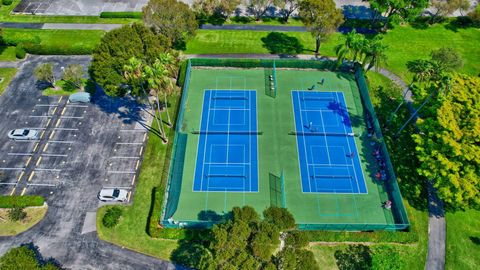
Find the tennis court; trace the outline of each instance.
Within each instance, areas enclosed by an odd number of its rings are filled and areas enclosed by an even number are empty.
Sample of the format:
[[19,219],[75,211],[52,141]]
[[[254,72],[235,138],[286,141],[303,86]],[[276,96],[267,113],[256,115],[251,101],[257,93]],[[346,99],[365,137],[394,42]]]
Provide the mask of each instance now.
[[367,193],[365,182],[350,120],[343,92],[323,92],[301,91],[292,91],[292,100],[294,113],[297,142],[302,188],[302,192],[337,193]]
[[253,192],[258,191],[257,132],[256,97],[256,91],[252,90],[205,90],[204,95],[200,130],[192,133],[200,135],[193,189],[194,191]]
[[[355,75],[349,72],[331,71],[322,67],[302,68],[279,67],[271,60],[265,65],[255,67],[209,66],[209,62],[217,59],[191,59],[200,63],[189,68],[180,106],[166,196],[161,224],[166,227],[202,227],[209,226],[226,218],[233,207],[250,206],[260,213],[270,206],[285,207],[294,215],[299,228],[311,229],[358,230],[391,228],[397,229],[395,212],[381,206],[389,198],[387,181],[376,179],[375,175],[380,169],[374,153],[380,145],[369,136],[366,121],[366,114]],[[285,59],[280,65],[293,62]]]

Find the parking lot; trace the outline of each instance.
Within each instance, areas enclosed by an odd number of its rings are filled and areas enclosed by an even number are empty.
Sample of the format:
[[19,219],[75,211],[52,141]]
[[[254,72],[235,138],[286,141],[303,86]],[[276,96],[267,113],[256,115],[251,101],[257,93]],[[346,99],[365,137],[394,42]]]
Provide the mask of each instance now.
[[72,0],[22,0],[13,11],[14,13],[29,14],[56,15],[88,15],[97,16],[102,12],[141,11],[142,7],[148,3],[148,0],[84,0],[80,1]]
[[[88,251],[90,246],[101,246],[105,244],[98,240],[95,232],[95,211],[102,204],[96,197],[101,187],[123,187],[130,191],[129,197],[130,203],[134,197],[136,184],[146,143],[148,139],[146,126],[150,121],[145,109],[132,99],[107,97],[99,91],[95,94],[91,104],[69,103],[67,97],[53,96],[43,96],[36,86],[32,70],[41,63],[52,62],[58,79],[61,68],[73,63],[88,66],[91,59],[87,56],[29,56],[19,69],[18,73],[0,99],[0,170],[5,176],[0,183],[0,192],[4,195],[44,195],[50,208],[45,218],[31,230],[9,240],[0,239],[0,254],[6,251],[9,247],[30,241],[39,246],[43,255],[55,257],[66,267],[81,263],[83,269],[96,269],[96,265],[130,265],[124,259],[113,262],[105,252],[127,252],[120,249],[113,251]],[[18,128],[29,128],[39,130],[39,140],[27,141],[14,141],[7,137],[7,131]],[[137,269],[143,260],[134,260],[140,264],[125,269]],[[128,252],[137,257],[144,256]],[[153,263],[150,258],[144,262]]]

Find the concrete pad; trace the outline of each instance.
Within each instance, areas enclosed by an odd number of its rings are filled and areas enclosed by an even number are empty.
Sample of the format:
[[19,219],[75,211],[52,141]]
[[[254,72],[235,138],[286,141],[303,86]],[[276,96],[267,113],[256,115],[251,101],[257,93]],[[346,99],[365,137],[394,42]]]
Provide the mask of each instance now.
[[96,212],[87,212],[85,217],[84,222],[82,229],[81,234],[84,234],[96,231]]

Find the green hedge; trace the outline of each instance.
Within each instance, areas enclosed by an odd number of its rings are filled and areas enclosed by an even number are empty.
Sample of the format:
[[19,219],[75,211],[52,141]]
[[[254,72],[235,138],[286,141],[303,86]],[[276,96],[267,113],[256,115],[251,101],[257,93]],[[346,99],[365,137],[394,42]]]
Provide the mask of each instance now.
[[13,2],[13,0],[2,0],[2,4],[5,5],[11,5]]
[[0,208],[12,208],[16,207],[23,208],[31,206],[41,206],[43,205],[45,200],[42,196],[0,196]]
[[364,242],[387,243],[399,243],[403,244],[412,243],[416,243],[418,240],[418,236],[415,231],[405,232],[383,231],[367,232],[345,232],[323,231],[305,231],[309,236],[310,241],[314,242],[318,241],[327,242]]
[[126,18],[141,19],[142,17],[142,12],[101,12],[100,14],[100,18]]
[[18,44],[15,49],[15,54],[17,59],[24,59],[26,55],[26,50],[25,52],[24,45],[22,44]]
[[186,74],[188,62],[188,60],[184,60],[180,62],[179,67],[179,72],[178,76],[177,85],[181,87],[184,85],[185,81]]
[[337,68],[337,64],[335,61],[325,60],[317,60],[307,61],[295,59],[233,59],[229,58],[217,59],[198,58],[194,59],[191,59],[191,66],[203,66],[226,67],[251,68],[260,67],[269,68],[273,68],[273,62],[277,68],[308,68],[317,69],[334,70]]
[[25,51],[31,54],[44,55],[88,55],[93,53],[93,48],[81,46],[76,47],[60,46],[43,46],[39,44],[26,43],[24,46]]

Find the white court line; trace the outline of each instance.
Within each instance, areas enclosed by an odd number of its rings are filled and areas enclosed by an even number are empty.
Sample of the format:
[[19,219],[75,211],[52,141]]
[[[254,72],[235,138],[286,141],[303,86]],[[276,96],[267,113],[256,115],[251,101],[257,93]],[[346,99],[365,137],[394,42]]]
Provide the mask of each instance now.
[[31,156],[34,154],[32,153],[9,153],[6,155],[15,156]]
[[[311,174],[310,175],[310,170],[308,164],[308,155],[306,144],[306,140],[304,136],[302,136],[303,145],[306,164],[307,176],[307,181],[309,185],[309,191],[311,192],[312,190],[310,178]],[[304,126],[303,117],[301,111],[299,111],[301,127],[303,131]],[[300,92],[296,92],[297,94],[298,105],[298,109],[301,110]],[[292,93],[292,103],[293,101],[293,91]],[[293,113],[295,114],[295,110]],[[294,118],[295,120],[295,116],[294,114]],[[300,159],[299,157],[299,161],[300,163]]]

